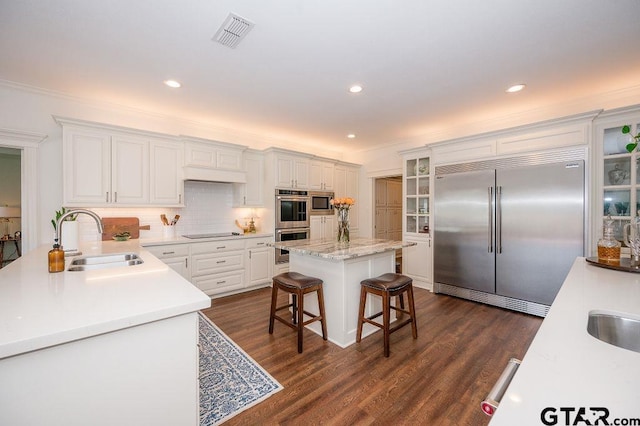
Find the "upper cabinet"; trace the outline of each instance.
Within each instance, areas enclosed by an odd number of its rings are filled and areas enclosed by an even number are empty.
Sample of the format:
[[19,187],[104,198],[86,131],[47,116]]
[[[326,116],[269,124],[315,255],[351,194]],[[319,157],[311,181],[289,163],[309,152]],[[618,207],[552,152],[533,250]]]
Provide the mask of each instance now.
[[182,196],[184,189],[184,183],[182,174],[183,154],[183,147],[179,142],[156,140],[150,141],[150,204],[166,206],[175,205],[181,205],[183,202]]
[[192,166],[205,168],[242,171],[242,147],[234,147],[227,144],[215,143],[197,138],[185,137],[185,158],[184,165],[187,167]]
[[623,242],[623,228],[640,211],[640,153],[637,149],[630,153],[626,150],[626,145],[632,142],[632,137],[628,134],[622,134],[623,125],[630,125],[633,135],[637,135],[640,130],[640,108],[636,107],[602,114],[596,121],[595,129],[596,141],[596,150],[595,185],[598,195],[593,213],[594,222],[593,227],[594,236],[592,245],[593,254],[598,239],[602,234],[603,218],[610,214],[615,221],[614,231],[616,239]]
[[309,190],[334,190],[334,163],[326,161],[312,160],[309,167]]
[[261,152],[248,151],[244,152],[243,158],[244,164],[244,168],[246,175],[246,183],[234,183],[234,207],[264,207],[264,157]]
[[356,165],[341,163],[335,164],[334,173],[334,196],[337,198],[349,197],[355,199],[355,204],[351,207],[349,216],[351,237],[356,237],[359,226],[359,211],[360,207],[359,200],[359,181],[360,167]]
[[83,206],[88,207],[121,205],[126,206],[146,206],[152,204],[167,206],[177,206],[182,204],[181,146],[170,139],[163,139],[140,132],[125,132],[121,128],[55,117],[63,127],[63,204],[70,207]]
[[309,168],[310,162],[308,157],[281,153],[275,153],[275,186],[278,188],[305,189],[309,189]]
[[430,162],[428,151],[417,151],[419,152],[408,153],[404,155],[404,231],[405,235],[416,235],[420,234],[427,235],[430,231],[430,187],[431,183]]

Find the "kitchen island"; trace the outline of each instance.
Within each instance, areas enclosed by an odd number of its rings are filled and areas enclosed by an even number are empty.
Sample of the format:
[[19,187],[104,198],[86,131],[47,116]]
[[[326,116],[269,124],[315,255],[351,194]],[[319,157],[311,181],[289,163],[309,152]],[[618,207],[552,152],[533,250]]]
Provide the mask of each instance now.
[[[377,239],[357,238],[348,243],[340,243],[326,240],[277,242],[273,243],[274,247],[289,250],[290,270],[322,279],[325,305],[328,340],[343,348],[355,343],[360,295],[360,282],[365,279],[378,276],[384,273],[395,272],[396,250],[417,244],[412,242],[394,241]],[[307,294],[304,299],[305,309],[311,312],[319,312],[315,294]],[[380,300],[369,298],[366,309],[367,317],[381,310]],[[368,324],[364,324],[363,337],[380,329]],[[321,335],[320,323],[316,322],[306,327]]]
[[68,271],[72,257],[67,258],[65,271],[51,274],[47,270],[47,253],[51,246],[41,246],[0,270],[0,424],[95,425],[123,424],[198,425],[198,310],[209,307],[211,299],[139,245],[137,239],[126,242],[113,241],[88,243],[80,247],[84,256],[126,252],[136,254],[145,262],[139,265],[80,271]]
[[[640,424],[628,422],[624,419],[640,419],[639,397],[640,369],[640,353],[625,349],[600,341],[587,332],[588,315],[592,311],[619,314],[626,317],[640,320],[640,273],[623,272],[601,268],[587,263],[584,258],[577,258],[505,394],[491,422],[491,426],[555,424]],[[608,422],[594,420],[606,415]],[[614,419],[624,420],[614,423]]]

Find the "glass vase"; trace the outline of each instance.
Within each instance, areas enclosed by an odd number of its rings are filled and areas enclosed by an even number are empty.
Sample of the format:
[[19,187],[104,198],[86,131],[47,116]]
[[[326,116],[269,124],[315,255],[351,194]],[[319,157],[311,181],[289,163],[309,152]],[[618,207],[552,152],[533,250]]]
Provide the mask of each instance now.
[[338,234],[337,239],[339,243],[347,243],[350,241],[349,228],[349,210],[340,208],[337,212]]

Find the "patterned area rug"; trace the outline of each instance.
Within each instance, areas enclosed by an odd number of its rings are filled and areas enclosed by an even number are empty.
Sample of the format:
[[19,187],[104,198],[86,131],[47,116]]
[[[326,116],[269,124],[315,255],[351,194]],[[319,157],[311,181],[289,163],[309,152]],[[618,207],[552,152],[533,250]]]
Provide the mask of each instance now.
[[200,382],[200,426],[206,426],[220,424],[283,389],[281,385],[205,316],[199,312]]

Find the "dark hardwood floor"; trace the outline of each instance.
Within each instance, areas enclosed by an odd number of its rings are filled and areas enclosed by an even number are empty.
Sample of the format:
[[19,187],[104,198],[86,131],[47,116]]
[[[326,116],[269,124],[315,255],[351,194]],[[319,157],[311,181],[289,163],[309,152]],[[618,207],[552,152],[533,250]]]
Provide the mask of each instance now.
[[412,339],[410,325],[391,335],[391,353],[389,359],[383,356],[382,332],[378,332],[345,349],[325,341],[313,332],[305,330],[303,355],[297,353],[296,332],[276,322],[274,334],[268,335],[270,287],[242,294],[213,300],[211,308],[203,312],[277,380],[285,387],[282,391],[231,419],[225,424],[232,425],[281,424],[285,425],[371,425],[486,425],[490,419],[480,411],[479,404],[490,390],[511,357],[522,358],[541,323],[541,318],[415,289],[418,323],[418,340]]

